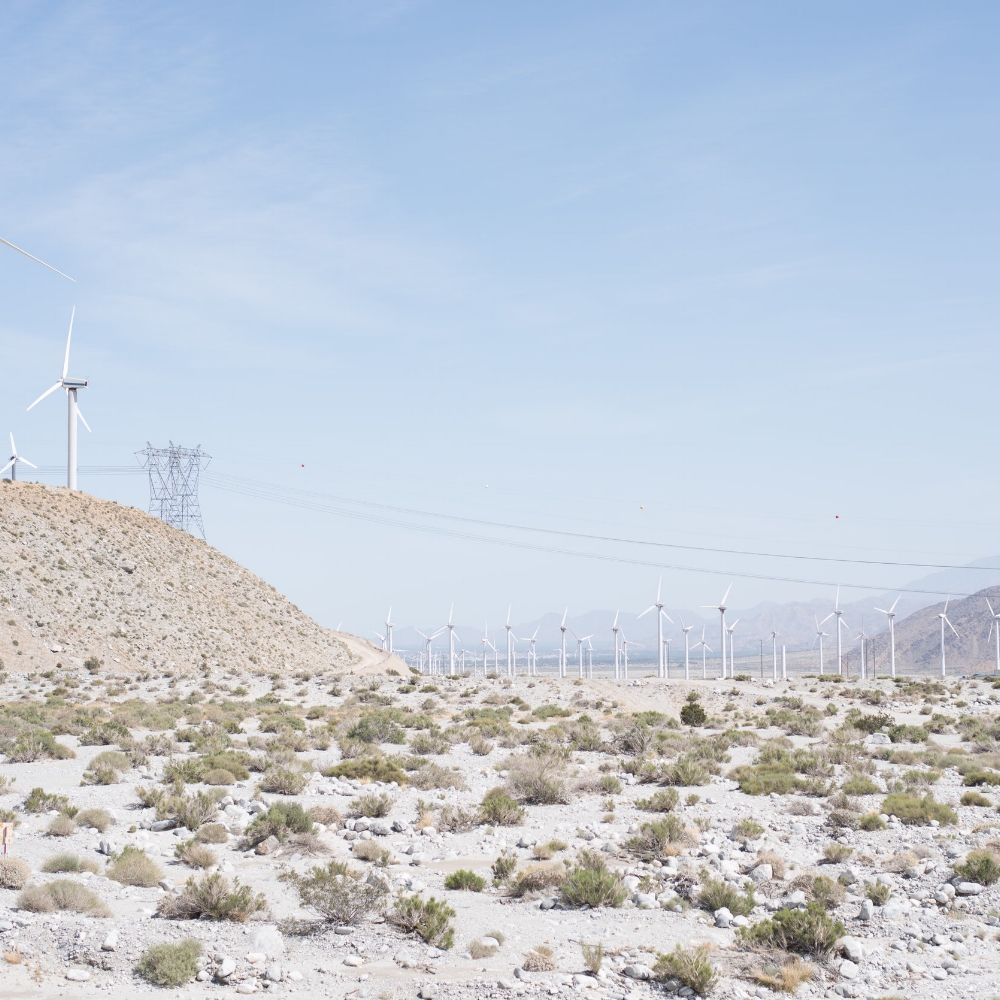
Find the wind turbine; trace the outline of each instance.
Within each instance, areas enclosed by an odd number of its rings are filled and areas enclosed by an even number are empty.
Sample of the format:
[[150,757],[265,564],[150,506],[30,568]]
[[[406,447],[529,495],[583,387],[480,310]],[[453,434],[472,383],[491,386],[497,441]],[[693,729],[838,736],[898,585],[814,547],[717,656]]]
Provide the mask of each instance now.
[[[893,679],[896,675],[895,664],[894,626],[895,608],[902,596],[899,595],[888,611],[878,608],[874,609],[880,612],[887,615],[889,625],[890,643],[890,672]],[[998,673],[1000,673],[1000,665],[998,665]],[[1000,658],[997,663],[1000,664]]]
[[[711,608],[720,611],[720,628],[722,664],[722,672],[721,679],[725,679],[726,673],[726,626],[725,621],[726,601],[731,590],[732,584],[730,585],[720,604],[716,606],[701,606],[707,609]],[[704,646],[703,648],[703,658],[704,656]]]
[[12,433],[10,433],[11,453],[10,462],[0,470],[0,476],[9,469],[11,474],[10,478],[12,482],[16,480],[16,468],[18,463],[25,464],[37,470],[37,466],[21,456],[17,452]]
[[506,622],[504,627],[506,632],[506,671],[508,677],[514,676],[512,669],[512,627],[510,623],[511,607],[509,604]]
[[614,643],[614,675],[615,679],[619,679],[620,671],[620,650],[618,640],[618,636],[619,628],[617,624],[620,611],[616,610],[616,614],[612,628]]
[[657,676],[661,678],[665,676],[664,666],[663,643],[663,634],[662,621],[664,617],[673,624],[672,620],[664,611],[664,605],[661,600],[662,575],[658,584],[656,600],[654,604],[648,608],[637,617],[640,618],[649,612],[655,609],[657,612],[657,638],[658,660],[658,671]]
[[60,388],[66,390],[68,405],[68,437],[67,482],[68,488],[75,491],[77,487],[77,417],[90,433],[91,429],[77,406],[77,391],[90,385],[88,380],[67,377],[69,362],[72,329],[75,312],[75,305],[72,311],[65,351],[61,377],[57,382],[34,401],[27,409],[31,409],[50,394]]
[[781,634],[776,631],[773,614],[772,615],[772,629],[770,635],[772,642],[772,659],[773,663],[772,668],[772,679],[777,680],[777,666],[776,643],[776,638]]
[[685,641],[685,680],[690,680],[689,653],[690,653],[689,638],[689,631],[695,626],[685,626],[682,617],[679,616]]
[[708,647],[705,638],[705,627],[703,627],[703,634],[701,640],[694,645],[696,649],[700,646],[702,650],[703,669],[702,673],[703,679],[707,679],[706,650],[711,651],[710,647]]
[[665,678],[669,679],[669,673],[670,659],[669,655],[670,647],[670,639],[666,637],[663,641],[664,653],[664,664],[665,670],[664,674]]
[[623,667],[623,679],[628,679],[628,647],[630,644],[642,648],[642,645],[636,642],[630,642],[625,635],[624,631],[622,630]]
[[428,635],[416,629],[417,633],[425,640],[426,648],[426,653],[428,668],[428,674],[433,673],[433,666],[431,656],[432,640],[445,631],[445,626]]
[[[819,643],[820,667],[820,675],[822,676],[824,672],[823,645],[823,637],[828,637],[829,633],[822,632],[821,624],[814,615],[814,621],[816,624],[816,633]],[[825,622],[830,616],[823,620]]]
[[36,257],[27,252],[8,241],[0,237],[0,243],[4,244],[27,257],[41,264],[47,268],[75,283],[74,279]]
[[845,627],[849,627],[846,622],[842,619],[843,612],[839,607],[839,595],[840,587],[838,586],[834,612],[833,610],[820,624],[824,624],[832,617],[836,616],[837,624],[838,674],[843,675],[842,638],[841,626]]
[[593,634],[582,637],[578,637],[570,630],[578,644],[578,659],[579,677],[584,678],[583,648],[583,643],[593,638]]
[[996,632],[996,664],[995,673],[1000,676],[1000,616],[995,612],[987,598],[986,601],[992,617],[990,632],[988,640],[993,637],[994,632]]
[[561,644],[559,670],[559,677],[565,677],[567,672],[566,667],[566,635],[567,627],[565,623],[568,612],[568,606],[564,613],[562,621],[559,627],[561,634]]
[[482,640],[484,657],[484,677],[488,675],[488,650],[491,645],[489,638],[488,621],[486,621],[484,629],[484,635]]
[[373,634],[374,634],[379,638],[382,651],[386,651],[386,636],[382,635],[375,630],[373,630]]
[[[732,636],[739,619],[736,619],[732,624],[726,627],[726,632],[729,639],[730,673],[729,671],[730,678],[735,678],[735,668],[734,645]],[[722,677],[725,678],[725,670]]]
[[446,627],[449,632],[449,676],[455,676],[455,652],[454,643],[456,636],[454,630],[454,626],[452,622],[454,605],[452,604],[449,614],[449,618]]
[[391,621],[391,615],[392,607],[390,606],[384,623],[386,630],[387,650],[390,654],[394,652],[392,630],[394,625]]
[[945,605],[944,611],[937,616],[941,619],[940,634],[941,664],[941,676],[945,678],[946,674],[945,645],[945,623],[949,627],[958,638],[958,634],[951,622],[947,617],[947,608],[950,601],[950,594]]
[[588,650],[588,679],[593,679],[593,646],[590,640],[592,636],[587,636]]
[[861,681],[866,680],[866,661],[865,657],[866,643],[869,638],[864,631],[863,620],[862,616],[862,623],[860,632],[856,639],[860,641],[860,677]]

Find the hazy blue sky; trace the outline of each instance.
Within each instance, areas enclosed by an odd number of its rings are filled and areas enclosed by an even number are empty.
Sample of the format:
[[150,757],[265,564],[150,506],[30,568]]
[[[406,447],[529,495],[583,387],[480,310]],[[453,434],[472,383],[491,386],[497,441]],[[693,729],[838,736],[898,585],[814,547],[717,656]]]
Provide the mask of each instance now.
[[[27,415],[23,408],[57,376],[71,304],[78,306],[72,373],[92,379],[80,402],[94,433],[81,435],[81,465],[125,465],[146,441],[204,445],[215,471],[322,493],[466,517],[705,546],[913,562],[959,562],[1000,552],[997,500],[998,98],[1000,7],[985,3],[574,3],[7,3],[0,14],[1,234],[76,277],[75,286],[0,247],[1,418],[27,457],[46,466],[64,462],[65,403],[55,395]],[[399,622],[440,624],[453,600],[459,621],[500,618],[511,601],[519,621],[553,609],[644,608],[656,587],[657,569],[457,538],[268,503],[205,486],[202,496],[209,541],[269,579],[322,622],[368,632],[392,602]],[[530,544],[729,572],[892,587],[926,571],[663,551],[505,532]],[[728,577],[667,569],[663,589],[672,605],[718,601]],[[831,587],[738,578],[731,604],[832,595]],[[82,477],[87,491],[146,506],[142,477]],[[473,535],[488,529],[436,522]]]

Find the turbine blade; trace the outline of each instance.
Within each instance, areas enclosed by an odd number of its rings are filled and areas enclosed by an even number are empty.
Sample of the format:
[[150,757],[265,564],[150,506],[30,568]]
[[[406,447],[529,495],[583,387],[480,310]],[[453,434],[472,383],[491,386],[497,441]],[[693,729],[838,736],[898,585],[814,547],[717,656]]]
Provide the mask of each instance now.
[[71,338],[73,323],[75,315],[75,306],[72,306],[71,317],[67,339],[62,372],[62,378],[65,379],[67,375],[69,362]]
[[[995,613],[987,597],[986,602],[992,616],[996,617]],[[13,439],[11,435],[12,446],[12,450],[16,455],[16,451],[13,447]]]
[[11,468],[14,464],[15,460],[11,459],[0,471],[0,476]]
[[560,627],[565,625],[566,618],[568,614],[568,606],[564,612],[564,615]]
[[957,637],[959,637],[959,635],[950,621],[946,618],[945,620],[947,623],[949,627],[956,636]]
[[822,622],[817,623],[820,625],[825,624],[828,620],[834,616],[835,612],[832,612],[822,620]]
[[673,619],[671,619],[669,615],[664,611],[661,608],[661,615],[668,620],[672,624],[674,624]]
[[900,594],[892,605],[890,609],[890,611],[894,611],[895,608],[901,598],[902,595]]
[[618,619],[620,612],[619,610],[616,610],[616,613],[614,621],[612,628],[614,628],[617,624]]
[[21,456],[17,456],[16,461],[27,465],[34,469],[38,468],[37,466]]
[[882,613],[888,614],[890,612],[888,612],[883,609],[876,607],[874,610],[878,611]]
[[74,279],[36,257],[25,251],[7,240],[0,238],[0,242],[10,247],[20,253],[41,264],[47,268],[75,283]]
[[637,618],[641,618],[642,617],[649,612],[655,609],[655,605],[648,608],[639,615],[638,614]]
[[16,456],[17,452],[16,451],[16,447],[13,436],[12,432],[9,432],[10,442],[11,446],[12,456]]
[[724,605],[727,599],[732,587],[732,582],[728,587],[720,606]]
[[88,431],[88,432],[92,433],[91,429],[89,425],[83,415],[78,406],[77,405],[76,412],[78,417],[84,425]]
[[62,383],[61,380],[54,384],[51,388],[47,390],[32,403],[27,409],[28,411],[57,389],[61,387]]

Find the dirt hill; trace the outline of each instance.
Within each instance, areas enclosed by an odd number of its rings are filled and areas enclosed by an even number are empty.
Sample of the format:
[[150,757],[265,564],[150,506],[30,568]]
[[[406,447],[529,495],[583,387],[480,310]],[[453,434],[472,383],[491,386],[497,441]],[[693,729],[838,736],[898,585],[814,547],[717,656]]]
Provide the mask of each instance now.
[[164,668],[183,672],[205,664],[255,674],[290,670],[374,672],[388,665],[386,655],[365,640],[323,628],[262,580],[202,541],[139,510],[61,488],[3,480],[0,484],[0,657],[7,672],[25,673],[54,668],[59,661],[79,666],[93,656],[113,670]]

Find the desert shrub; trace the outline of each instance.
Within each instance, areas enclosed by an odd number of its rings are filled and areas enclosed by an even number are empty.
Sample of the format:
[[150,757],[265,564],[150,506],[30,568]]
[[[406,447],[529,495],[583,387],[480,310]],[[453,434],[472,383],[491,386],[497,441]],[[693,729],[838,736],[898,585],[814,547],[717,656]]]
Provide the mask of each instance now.
[[478,817],[476,813],[469,812],[458,806],[446,805],[440,810],[436,824],[437,830],[457,833],[466,832],[474,827],[477,823]]
[[242,840],[244,847],[254,847],[273,835],[283,843],[291,833],[313,833],[313,822],[311,816],[298,802],[279,802],[271,805],[266,813],[258,814],[245,830]]
[[6,753],[10,763],[29,763],[44,759],[73,759],[76,755],[73,750],[59,743],[51,732],[39,728],[29,727],[18,732],[14,738],[0,739],[0,750]]
[[76,822],[68,816],[64,815],[59,815],[52,820],[47,829],[48,836],[70,836],[76,832],[77,828]]
[[388,784],[394,781],[401,785],[407,784],[409,780],[405,771],[397,765],[380,757],[361,757],[344,760],[322,772],[327,777],[345,777],[349,779],[369,780]]
[[857,813],[846,809],[835,808],[828,814],[827,821],[830,826],[839,829],[845,828],[850,829],[857,829],[860,823],[860,818]]
[[492,876],[493,874],[494,885],[499,885],[507,881],[513,874],[516,870],[518,863],[518,858],[515,854],[504,851],[495,859],[491,867]]
[[554,970],[557,966],[552,949],[545,945],[537,945],[526,953],[521,967],[527,971],[545,972]]
[[199,882],[193,876],[189,878],[180,894],[170,893],[160,899],[157,909],[159,915],[167,919],[196,919],[203,918],[221,921],[245,922],[250,916],[267,911],[268,907],[264,894],[254,894],[249,886],[241,885],[238,878],[231,883],[220,873],[204,875]]
[[260,782],[260,789],[266,793],[288,795],[299,795],[304,789],[308,780],[305,774],[300,768],[285,766],[272,766],[265,771]]
[[657,779],[661,785],[687,787],[704,785],[709,781],[711,776],[709,770],[698,760],[689,754],[682,754],[671,764],[661,765],[657,773]]
[[837,940],[844,935],[845,929],[842,922],[831,919],[822,903],[812,901],[807,904],[805,909],[781,909],[770,918],[737,930],[737,941],[744,947],[752,949],[766,948],[825,957],[831,952]]
[[858,822],[858,828],[864,831],[873,832],[883,830],[887,828],[887,824],[878,813],[870,813],[861,817]]
[[970,787],[989,785],[1000,785],[1000,772],[985,770],[977,767],[966,771],[963,775],[963,784]]
[[737,839],[748,840],[757,840],[766,832],[765,827],[752,818],[744,817],[735,824],[733,831]]
[[771,851],[762,851],[757,854],[756,864],[770,864],[772,868],[772,874],[774,879],[784,879],[786,872],[786,863],[783,857]]
[[894,815],[906,825],[924,824],[933,819],[938,821],[943,825],[954,825],[957,821],[957,816],[947,805],[937,802],[930,793],[921,798],[903,793],[892,793],[885,798],[882,804],[881,812],[888,815]]
[[437,733],[425,733],[414,735],[410,741],[410,746],[413,753],[421,755],[430,754],[445,754],[450,751],[451,745],[447,739]]
[[647,799],[636,800],[635,807],[641,810],[651,812],[660,812],[664,813],[672,811],[678,803],[679,795],[675,788],[671,787],[664,790],[659,790]]
[[377,840],[371,839],[369,840],[356,840],[352,846],[352,854],[361,860],[367,861],[381,867],[386,867],[391,859],[391,853],[389,849],[383,846]]
[[94,893],[80,884],[66,880],[56,880],[45,885],[23,889],[18,898],[17,905],[19,909],[34,912],[70,911],[102,918],[110,916],[111,912],[104,902]]
[[561,897],[564,904],[575,907],[588,906],[595,908],[604,906],[613,907],[621,906],[628,894],[620,875],[609,870],[604,861],[597,852],[583,851],[581,855],[580,864],[570,870],[566,875],[560,886]]
[[627,849],[646,860],[653,860],[659,857],[679,854],[681,849],[692,841],[683,821],[677,814],[669,813],[659,820],[643,823],[638,834],[629,839],[626,845]]
[[849,859],[855,850],[849,846],[838,843],[830,843],[824,848],[823,853],[825,860],[831,863],[842,863]]
[[467,786],[460,772],[443,767],[435,762],[427,762],[409,776],[409,783],[415,788],[422,790],[449,788],[462,790]]
[[205,773],[202,780],[206,784],[213,786],[227,786],[232,784],[237,780],[234,774],[230,771],[224,768],[214,768]]
[[53,810],[65,811],[69,805],[68,799],[64,796],[53,793],[49,793],[39,787],[34,787],[25,799],[22,805],[23,810],[28,813],[36,814]]
[[524,809],[499,786],[486,793],[480,807],[480,822],[498,826],[511,826],[519,824],[524,818]]
[[415,933],[429,945],[446,950],[452,947],[454,939],[454,929],[450,923],[455,914],[454,909],[433,897],[423,901],[417,894],[399,897],[387,915],[389,921],[407,933]]
[[147,887],[156,886],[160,880],[164,878],[164,873],[156,863],[140,849],[126,845],[107,867],[107,873],[110,878],[124,885]]
[[21,859],[9,856],[0,856],[0,888],[11,889],[21,889],[26,885],[31,873],[30,867]]
[[365,714],[352,726],[348,729],[346,735],[348,739],[355,740],[365,744],[379,744],[383,743],[404,744],[406,740],[404,730],[398,723],[399,714],[398,710],[388,709],[379,709]]
[[690,950],[685,950],[678,944],[672,953],[659,953],[653,971],[661,981],[675,979],[698,995],[703,997],[709,994],[717,982],[717,976],[708,956],[708,947],[700,946]]
[[[49,857],[44,863],[41,870],[47,873],[63,873],[89,871],[96,874],[100,870],[97,863],[88,859],[83,860],[76,855],[69,853],[62,853]],[[10,888],[20,888],[20,886],[10,886]]]
[[775,992],[794,993],[802,983],[810,980],[815,972],[815,968],[810,964],[796,957],[791,957],[781,965],[769,964],[754,971],[753,977],[756,982],[771,989]]
[[228,833],[226,829],[222,824],[216,823],[210,823],[202,825],[197,831],[196,835],[199,841],[203,843],[213,843],[222,844],[228,842]]
[[480,892],[486,887],[486,880],[470,870],[461,869],[449,874],[445,879],[444,888],[451,890],[458,890]]
[[835,909],[843,903],[846,897],[845,889],[840,883],[825,876],[820,875],[813,878],[809,886],[809,890],[813,900],[821,904],[826,910]]
[[585,967],[591,974],[596,976],[600,970],[604,959],[604,952],[603,945],[599,943],[592,945],[581,942],[581,956]]
[[603,774],[599,780],[599,787],[602,793],[609,795],[615,795],[620,794],[623,789],[623,785],[620,779],[613,775],[609,774]]
[[388,887],[380,877],[368,882],[360,872],[351,869],[343,862],[331,861],[325,867],[314,866],[309,873],[302,875],[292,871],[280,876],[281,880],[290,884],[296,889],[302,906],[315,911],[328,921],[339,924],[357,924],[367,916],[384,910],[388,895]]
[[881,790],[878,785],[865,775],[854,775],[843,785],[842,790],[845,794],[858,796],[879,794]]
[[132,744],[133,740],[128,728],[125,724],[117,720],[110,720],[105,722],[95,723],[79,737],[80,744],[86,746],[123,744],[127,746]]
[[968,881],[975,882],[985,886],[992,885],[1000,879],[1000,858],[991,850],[975,850],[969,853],[964,862],[954,865],[954,871]]
[[340,826],[343,822],[343,817],[340,811],[336,807],[324,805],[311,806],[308,810],[308,814],[314,823],[319,823],[329,827],[335,827]]
[[991,801],[985,796],[978,792],[970,791],[965,793],[961,796],[960,805],[968,807],[981,807],[986,808],[992,805]]
[[533,850],[535,859],[545,861],[549,860],[558,852],[564,850],[568,847],[568,843],[555,839],[543,844],[536,844]]
[[697,901],[699,907],[712,913],[721,908],[726,908],[735,916],[746,916],[750,914],[756,904],[753,887],[749,886],[745,894],[740,892],[727,882],[715,879],[704,873]]
[[688,726],[697,727],[703,726],[707,720],[707,714],[700,704],[698,704],[698,692],[691,692],[688,696],[687,702],[682,708],[680,714],[680,719],[681,723]]
[[218,805],[216,799],[204,792],[199,791],[194,796],[184,797],[177,796],[164,803],[158,811],[158,815],[162,812],[166,812],[180,824],[189,830],[195,831],[204,824],[214,819],[218,812]]
[[473,754],[480,756],[485,756],[492,752],[494,745],[488,742],[480,733],[477,733],[469,739],[469,747]]
[[492,944],[488,945],[478,939],[470,942],[468,946],[468,951],[474,960],[481,960],[493,956],[498,950],[496,946]]
[[357,817],[380,818],[388,815],[394,803],[393,797],[385,793],[379,794],[371,793],[352,800],[349,807],[350,815]]
[[157,986],[168,988],[177,988],[184,985],[194,978],[198,970],[198,960],[203,950],[202,943],[189,938],[175,944],[165,943],[153,946],[144,952],[136,966],[136,970],[143,978]]
[[891,887],[878,881],[865,884],[865,895],[869,899],[877,906],[884,906],[892,896]]
[[507,762],[507,789],[512,797],[527,804],[555,804],[567,801],[566,766],[569,752],[561,749],[540,745],[531,748],[528,753],[510,757]]
[[80,811],[74,818],[78,826],[83,827],[87,827],[95,829],[102,833],[106,832],[112,823],[112,819],[109,813],[102,809],[98,808],[89,808]]
[[550,890],[562,884],[566,876],[565,868],[561,866],[534,865],[516,874],[516,878],[509,879],[508,890],[510,895],[519,898]]
[[207,868],[217,864],[218,860],[216,853],[196,839],[192,839],[175,847],[175,856],[190,867],[201,868]]

